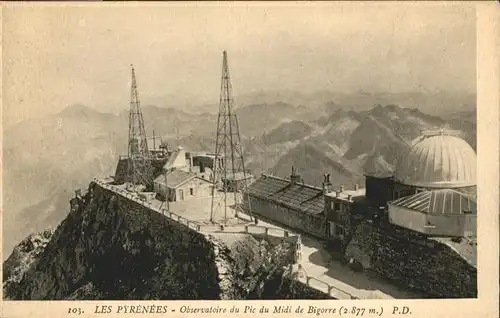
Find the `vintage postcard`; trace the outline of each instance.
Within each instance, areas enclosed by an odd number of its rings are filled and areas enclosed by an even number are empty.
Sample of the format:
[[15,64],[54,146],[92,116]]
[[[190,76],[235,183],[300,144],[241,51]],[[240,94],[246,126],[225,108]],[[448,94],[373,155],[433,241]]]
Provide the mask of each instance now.
[[496,2],[170,2],[162,3],[2,3],[2,317],[88,317],[149,316],[164,317],[240,315],[252,316],[365,317],[405,316],[426,317],[498,317],[499,116],[499,39],[500,5]]

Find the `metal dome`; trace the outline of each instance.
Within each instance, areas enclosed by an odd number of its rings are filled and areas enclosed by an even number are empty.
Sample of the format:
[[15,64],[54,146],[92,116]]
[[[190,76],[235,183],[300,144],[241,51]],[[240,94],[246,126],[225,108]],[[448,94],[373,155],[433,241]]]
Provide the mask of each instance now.
[[407,154],[402,156],[398,161],[394,175],[395,179],[403,184],[427,188],[454,188],[476,186],[476,153],[466,141],[455,135],[440,131],[436,133],[426,133],[415,142]]

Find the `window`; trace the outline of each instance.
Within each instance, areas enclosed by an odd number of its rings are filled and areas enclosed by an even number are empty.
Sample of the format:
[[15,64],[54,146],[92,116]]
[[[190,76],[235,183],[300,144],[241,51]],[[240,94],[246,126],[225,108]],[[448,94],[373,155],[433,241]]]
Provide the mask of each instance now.
[[329,222],[330,226],[330,237],[334,238],[336,237],[336,233],[335,231],[336,227],[334,223],[333,222]]
[[344,228],[340,226],[337,225],[336,228],[336,233],[337,233],[339,238],[342,239],[344,238]]
[[194,190],[195,189],[191,188],[188,190],[190,191],[190,195],[193,196],[194,194]]
[[334,211],[336,211],[336,212],[340,211],[340,202],[334,202]]

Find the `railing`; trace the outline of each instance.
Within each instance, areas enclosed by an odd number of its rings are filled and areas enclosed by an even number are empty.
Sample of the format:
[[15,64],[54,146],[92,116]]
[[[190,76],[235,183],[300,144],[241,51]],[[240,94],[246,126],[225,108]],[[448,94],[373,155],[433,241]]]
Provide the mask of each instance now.
[[[126,198],[151,209],[173,220],[190,228],[200,232],[204,229],[213,231],[214,227],[213,225],[209,226],[199,224],[173,212],[168,211],[165,209],[159,209],[153,206],[151,202],[142,197],[137,196],[126,190],[116,186],[105,183],[98,179],[94,178],[94,182],[105,188],[121,195]],[[272,227],[253,225],[233,225],[229,226],[219,225],[215,227],[219,232],[232,233],[239,233],[262,234],[268,236],[272,236],[284,238],[297,235],[286,230]]]
[[290,236],[296,236],[298,235],[294,233],[290,233],[289,231],[282,229],[263,226],[251,225],[246,225],[245,228],[245,232],[248,233],[259,234],[263,234],[267,236],[273,236],[286,238]]
[[309,287],[311,287],[337,299],[359,299],[359,298],[350,293],[339,288],[329,284],[319,279],[312,276],[307,275],[301,265],[299,265],[299,270],[303,275],[298,274],[298,280],[304,283]]
[[[253,225],[232,225],[226,226],[222,224],[218,224],[220,225],[216,225],[217,232],[232,233],[240,233],[259,234],[263,234],[266,236],[270,236],[282,238],[292,237],[299,236],[294,233],[290,233],[289,231],[277,228],[261,226]],[[207,228],[214,229],[214,226],[207,226]]]
[[181,216],[162,208],[162,209],[153,206],[151,202],[142,197],[139,197],[121,188],[108,184],[104,183],[98,179],[94,179],[94,182],[105,188],[121,195],[126,198],[149,208],[154,211],[159,213],[179,223],[197,231],[201,232],[201,226],[196,222],[187,219]]

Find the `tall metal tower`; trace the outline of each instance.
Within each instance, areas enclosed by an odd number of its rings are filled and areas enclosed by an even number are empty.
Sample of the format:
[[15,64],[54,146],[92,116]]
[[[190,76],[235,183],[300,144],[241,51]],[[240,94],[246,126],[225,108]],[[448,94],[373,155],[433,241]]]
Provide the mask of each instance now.
[[138,93],[134,66],[131,64],[132,71],[131,94],[130,106],[129,123],[128,157],[128,181],[135,187],[142,185],[148,189],[152,184],[153,180],[151,161],[151,157],[148,148],[147,139],[142,112],[140,106],[139,94]]
[[231,212],[231,205],[234,210],[234,216],[238,216],[238,212],[246,212],[252,218],[249,200],[246,207],[244,204],[243,196],[247,191],[247,175],[244,164],[243,152],[236,113],[233,112],[233,104],[232,89],[226,51],[223,51],[223,57],[220,101],[217,125],[216,145],[213,178],[214,184],[212,192],[211,215],[210,221],[215,222],[215,216],[224,213],[224,223],[226,224]]

